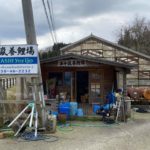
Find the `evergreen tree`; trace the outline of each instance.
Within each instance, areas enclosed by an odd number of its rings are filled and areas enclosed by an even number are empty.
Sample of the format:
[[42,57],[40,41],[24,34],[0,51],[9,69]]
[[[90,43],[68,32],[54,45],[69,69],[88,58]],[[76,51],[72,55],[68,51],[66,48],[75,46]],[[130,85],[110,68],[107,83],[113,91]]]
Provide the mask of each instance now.
[[44,59],[50,58],[55,56],[59,56],[61,54],[60,49],[69,44],[61,43],[56,43],[58,44],[55,43],[52,48],[52,50],[49,49],[47,52],[42,52],[42,54],[40,54],[40,58],[41,60]]

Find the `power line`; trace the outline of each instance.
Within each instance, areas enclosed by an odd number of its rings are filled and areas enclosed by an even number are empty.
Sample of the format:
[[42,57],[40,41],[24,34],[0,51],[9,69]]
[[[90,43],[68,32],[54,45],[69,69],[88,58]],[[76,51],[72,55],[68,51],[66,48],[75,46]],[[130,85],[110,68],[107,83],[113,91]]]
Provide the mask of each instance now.
[[52,30],[53,30],[52,27],[52,26],[49,19],[46,7],[45,2],[46,1],[42,0],[43,4],[44,10],[46,17],[49,28],[53,42],[54,43],[56,43]]
[[53,22],[54,26],[54,32],[56,37],[56,41],[58,41],[57,36],[55,25],[54,13],[53,8],[53,0],[51,0],[51,5],[52,17]]
[[50,17],[51,22],[52,30],[56,43],[57,43],[57,37],[55,27],[54,15],[53,10],[53,5],[52,0],[51,1],[51,3],[49,3],[49,0],[47,0],[47,3]]
[[57,42],[55,31],[54,22],[53,22],[52,9],[51,5],[49,4],[49,0],[47,0],[47,4],[49,13],[49,17],[52,29],[52,33],[56,42]]
[[55,21],[54,16],[53,5],[53,1],[51,0],[51,6],[52,18],[54,26],[54,30],[55,28]]

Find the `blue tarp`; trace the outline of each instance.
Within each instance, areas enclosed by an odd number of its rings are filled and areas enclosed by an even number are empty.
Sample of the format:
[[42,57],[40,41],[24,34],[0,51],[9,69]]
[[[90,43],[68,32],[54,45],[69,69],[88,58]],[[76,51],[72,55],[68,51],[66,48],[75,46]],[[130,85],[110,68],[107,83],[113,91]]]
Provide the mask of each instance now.
[[115,93],[111,92],[109,92],[106,97],[107,103],[101,106],[96,104],[95,104],[93,108],[93,112],[96,113],[98,109],[99,110],[103,110],[108,111],[111,107],[112,109],[113,104],[117,103],[116,102],[116,100]]

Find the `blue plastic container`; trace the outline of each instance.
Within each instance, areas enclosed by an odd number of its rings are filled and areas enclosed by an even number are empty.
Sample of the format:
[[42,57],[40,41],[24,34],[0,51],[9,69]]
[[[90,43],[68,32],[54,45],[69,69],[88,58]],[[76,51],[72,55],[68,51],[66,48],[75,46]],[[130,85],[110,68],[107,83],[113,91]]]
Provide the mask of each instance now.
[[105,104],[103,107],[103,109],[107,111],[111,108],[113,104]]
[[58,105],[61,107],[69,107],[70,109],[70,102],[62,102]]
[[58,108],[59,113],[64,114],[66,114],[68,119],[69,115],[70,115],[70,103],[68,102],[63,102],[62,104],[61,102]]
[[83,111],[80,107],[77,111],[77,115],[78,117],[82,117],[84,114],[83,115]]
[[77,102],[70,102],[70,114],[71,116],[75,116],[77,113],[78,107]]
[[68,117],[70,114],[70,108],[68,107],[59,107],[59,113],[64,114],[66,114]]
[[96,114],[97,111],[101,108],[100,105],[96,104],[94,104],[93,107],[93,112]]
[[52,112],[52,115],[55,115],[57,117],[58,116],[58,112]]

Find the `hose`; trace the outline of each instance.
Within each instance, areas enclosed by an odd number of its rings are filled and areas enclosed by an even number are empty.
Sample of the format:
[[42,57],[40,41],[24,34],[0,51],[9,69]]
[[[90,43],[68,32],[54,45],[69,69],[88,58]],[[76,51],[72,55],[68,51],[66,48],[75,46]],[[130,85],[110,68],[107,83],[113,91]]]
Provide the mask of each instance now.
[[119,123],[107,124],[106,123],[101,125],[90,124],[86,124],[74,123],[67,123],[65,124],[61,124],[57,126],[58,130],[59,130],[64,132],[73,131],[73,127],[77,126],[78,127],[106,127],[110,128],[115,127],[119,125]]
[[36,138],[35,136],[35,132],[25,132],[19,137],[23,140],[18,140],[21,142],[26,141],[30,142],[31,141],[37,141],[42,140],[48,142],[53,142],[58,141],[58,137],[54,136],[50,135],[52,136],[43,135],[41,134],[37,134]]
[[117,123],[115,124],[113,124],[109,125],[111,124],[107,125],[108,124],[101,125],[87,124],[70,124],[73,126],[86,127],[109,127],[107,128],[111,127],[109,128],[114,127],[116,126],[114,125],[120,125]]
[[70,123],[65,123],[67,124],[61,124],[57,126],[58,130],[66,132],[73,131],[73,128]]

